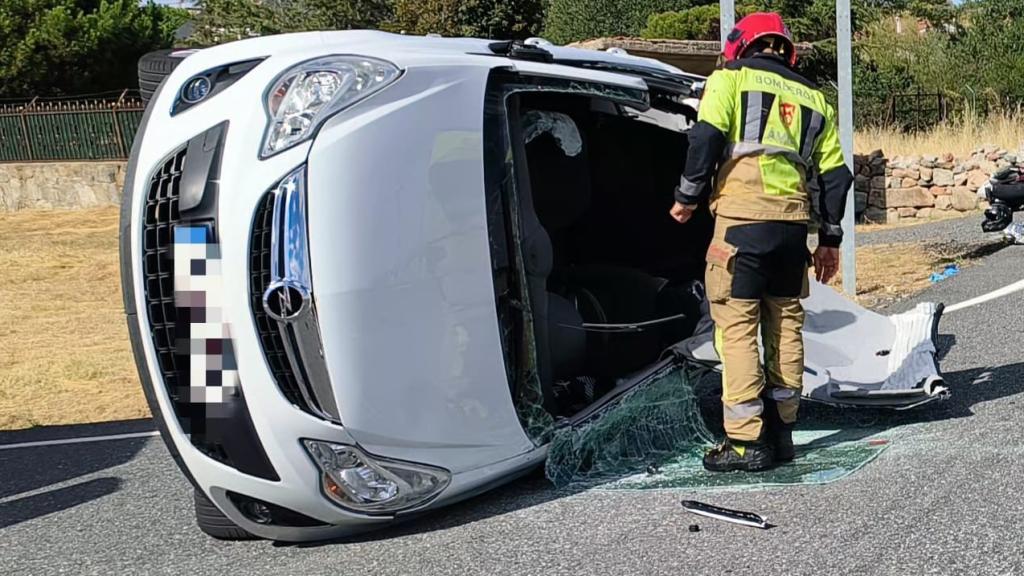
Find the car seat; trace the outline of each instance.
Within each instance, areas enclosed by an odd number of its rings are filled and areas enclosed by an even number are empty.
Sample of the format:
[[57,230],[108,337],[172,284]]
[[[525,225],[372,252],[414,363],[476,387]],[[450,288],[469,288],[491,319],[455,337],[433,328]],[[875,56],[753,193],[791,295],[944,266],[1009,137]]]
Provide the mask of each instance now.
[[583,376],[615,379],[655,362],[664,348],[674,343],[666,341],[666,334],[679,334],[679,322],[674,322],[633,329],[611,325],[654,321],[679,315],[681,299],[677,288],[666,280],[629,267],[600,264],[576,265],[574,226],[584,220],[591,207],[591,181],[586,139],[577,154],[567,154],[553,135],[544,132],[525,144],[521,138],[514,138],[528,162],[529,182],[520,184],[520,218],[522,247],[533,318],[538,370],[547,407],[554,405],[553,389],[556,382]]
[[[549,232],[542,224],[535,206],[536,195],[531,186],[531,179],[519,177],[518,184],[520,239],[527,293],[531,309],[537,369],[544,399],[544,407],[551,413],[558,411],[553,386],[556,379],[567,378],[582,371],[586,355],[586,333],[583,329],[583,318],[570,300],[548,290],[548,280],[554,266],[554,249]],[[528,159],[522,128],[514,122],[511,127],[511,137],[515,158]],[[508,101],[511,117],[518,117],[519,101],[514,98]],[[529,170],[535,170],[531,164]]]
[[[601,325],[650,321],[659,318],[664,306],[658,295],[668,285],[668,281],[628,267],[595,264],[583,266],[575,265],[573,226],[585,218],[591,207],[591,183],[586,144],[577,154],[567,154],[553,135],[544,132],[525,145],[529,165],[531,196],[529,203],[523,198],[523,219],[533,221],[533,215],[526,214],[532,209],[553,250],[546,286],[548,351],[546,356],[551,365],[551,373],[544,373],[554,382],[582,375],[615,378],[655,361],[662,347],[660,326],[620,331],[601,329]],[[539,239],[539,232],[530,235]]]

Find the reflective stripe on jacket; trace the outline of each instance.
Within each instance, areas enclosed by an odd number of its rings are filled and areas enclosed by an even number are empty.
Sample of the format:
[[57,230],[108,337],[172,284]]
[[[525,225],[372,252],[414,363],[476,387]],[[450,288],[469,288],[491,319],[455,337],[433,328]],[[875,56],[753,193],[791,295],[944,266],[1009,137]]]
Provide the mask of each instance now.
[[708,78],[699,112],[698,123],[690,131],[687,165],[677,193],[677,201],[690,204],[700,201],[707,192],[712,174],[718,169],[717,183],[711,198],[711,211],[726,217],[749,220],[807,221],[810,217],[810,202],[807,191],[807,178],[813,173],[821,176],[822,241],[827,245],[838,245],[842,235],[839,225],[852,177],[845,163],[837,134],[835,111],[815,86],[788,68],[782,60],[774,55],[759,54],[753,57],[731,62]]

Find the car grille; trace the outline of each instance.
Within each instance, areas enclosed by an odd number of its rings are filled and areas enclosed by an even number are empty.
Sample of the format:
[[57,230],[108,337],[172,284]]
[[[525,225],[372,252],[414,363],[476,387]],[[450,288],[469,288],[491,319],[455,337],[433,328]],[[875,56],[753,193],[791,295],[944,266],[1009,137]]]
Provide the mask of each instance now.
[[272,236],[275,195],[269,192],[260,203],[255,214],[251,240],[250,283],[251,305],[258,334],[268,365],[279,388],[288,401],[306,411],[311,412],[300,389],[300,385],[288,359],[283,336],[276,324],[265,311],[263,304],[263,296],[271,282]]
[[[175,294],[175,227],[206,227],[208,241],[216,241],[215,220],[209,215],[181,209],[180,200],[183,188],[192,176],[185,177],[186,171],[204,167],[202,161],[189,165],[190,152],[210,142],[209,132],[198,136],[174,152],[158,166],[149,180],[142,217],[142,266],[144,301],[158,369],[174,414],[164,414],[165,418],[175,418],[192,445],[207,456],[243,473],[273,481],[280,480],[259,440],[240,386],[217,402],[194,401],[189,394],[192,356],[189,347],[179,343],[191,341],[192,311],[177,309]],[[229,340],[219,342],[222,351],[232,344]]]
[[150,327],[159,367],[168,393],[175,403],[179,402],[178,369],[177,363],[181,358],[175,353],[176,337],[176,313],[174,295],[174,227],[180,220],[179,205],[180,183],[187,150],[183,147],[166,160],[151,178],[143,215],[143,271],[145,282],[144,287]]

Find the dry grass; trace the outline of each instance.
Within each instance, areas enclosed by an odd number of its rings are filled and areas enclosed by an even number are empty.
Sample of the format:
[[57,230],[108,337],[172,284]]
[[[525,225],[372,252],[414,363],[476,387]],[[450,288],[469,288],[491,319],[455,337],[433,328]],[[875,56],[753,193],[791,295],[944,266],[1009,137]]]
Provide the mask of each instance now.
[[856,228],[858,233],[867,233],[898,228],[905,228],[918,226],[939,221],[972,217],[977,217],[984,211],[980,210],[961,212],[954,210],[942,211],[934,210],[929,218],[925,219],[910,218],[906,218],[894,223],[857,223]]
[[1024,143],[1024,109],[1013,112],[992,115],[985,119],[978,119],[974,114],[965,114],[963,118],[953,120],[930,131],[914,134],[908,134],[889,128],[877,128],[858,131],[855,135],[855,152],[860,153],[868,153],[877,149],[883,150],[887,156],[929,154],[938,155],[949,152],[959,156],[969,155],[974,149],[989,143],[1011,151],[1017,151]]
[[[914,243],[892,244],[864,246],[857,249],[857,301],[864,306],[873,307],[883,306],[919,292],[930,285],[930,274],[944,268],[947,264],[956,263],[962,267],[970,264],[970,256],[953,248],[942,248]],[[841,272],[830,284],[841,290],[842,277]]]
[[121,299],[118,262],[117,207],[75,211],[30,211],[0,214],[0,269],[3,273],[0,292],[0,429],[19,429],[33,426],[95,422],[145,417],[149,415],[137,378],[128,340]]

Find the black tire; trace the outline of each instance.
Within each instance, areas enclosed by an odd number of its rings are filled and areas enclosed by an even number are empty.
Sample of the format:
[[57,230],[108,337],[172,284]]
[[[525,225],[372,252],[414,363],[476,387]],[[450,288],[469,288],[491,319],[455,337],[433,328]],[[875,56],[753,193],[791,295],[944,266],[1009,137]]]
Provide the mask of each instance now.
[[142,100],[147,104],[153,94],[162,81],[176,68],[188,53],[180,50],[169,49],[156,51],[145,54],[139,59],[137,68],[139,81],[139,86]]
[[194,490],[194,508],[197,525],[202,532],[216,539],[230,541],[253,540],[259,538],[235,524],[228,518],[199,490]]

